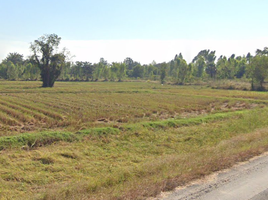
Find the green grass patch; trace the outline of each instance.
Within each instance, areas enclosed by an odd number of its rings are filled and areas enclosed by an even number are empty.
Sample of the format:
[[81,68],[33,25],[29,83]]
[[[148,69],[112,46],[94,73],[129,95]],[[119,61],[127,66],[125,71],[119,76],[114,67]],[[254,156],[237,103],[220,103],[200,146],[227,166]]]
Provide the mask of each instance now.
[[199,125],[197,124],[207,123],[219,120],[221,120],[236,116],[241,117],[243,113],[247,112],[249,111],[236,111],[234,112],[218,113],[204,116],[194,117],[196,118],[178,119],[174,119],[159,121],[151,122],[147,122],[141,123],[144,127],[159,128],[165,128],[186,126]]
[[235,111],[237,112],[223,113],[218,113],[206,116],[185,119],[156,121],[157,122],[146,122],[135,124],[123,126],[124,127],[114,128],[110,127],[96,128],[81,130],[75,133],[67,132],[43,132],[32,134],[28,133],[24,133],[19,135],[11,136],[0,137],[0,150],[7,149],[7,148],[24,147],[33,148],[50,145],[57,142],[62,141],[69,142],[73,142],[81,140],[85,136],[96,136],[98,137],[103,136],[108,137],[112,135],[118,135],[122,131],[127,131],[136,132],[143,129],[141,127],[148,128],[155,128],[159,129],[175,128],[177,127],[198,125],[204,123],[214,122],[218,120],[221,120],[236,116],[242,116],[243,113],[250,112],[248,111]]
[[39,147],[47,145],[50,145],[56,142],[63,141],[70,142],[77,141],[78,139],[79,138],[72,133],[60,132],[44,132],[40,133],[33,134],[25,133],[20,135],[0,137],[0,148],[1,150],[9,148],[20,147],[27,147],[32,148]]
[[69,132],[43,132],[32,134],[28,133],[24,133],[19,135],[11,136],[0,137],[0,150],[14,148],[23,147],[27,149],[28,148],[33,148],[45,146],[53,144],[57,142],[63,141],[64,142],[76,142],[83,139],[84,136],[106,136],[119,134],[119,129],[107,127],[105,128],[93,128],[91,129],[78,131],[76,134]]
[[83,130],[77,132],[77,134],[87,135],[96,136],[106,136],[119,134],[119,129],[115,128],[107,127],[103,127],[105,128],[95,128]]

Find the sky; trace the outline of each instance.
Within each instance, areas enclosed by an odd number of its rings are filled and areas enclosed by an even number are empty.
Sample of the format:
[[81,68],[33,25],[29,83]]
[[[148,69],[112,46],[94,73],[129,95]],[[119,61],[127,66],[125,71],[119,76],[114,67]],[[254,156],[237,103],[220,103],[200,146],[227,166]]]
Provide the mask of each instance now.
[[29,47],[31,42],[43,35],[55,33],[62,38],[61,47],[66,47],[73,56],[72,61],[88,61],[95,64],[102,57],[109,62],[122,62],[127,56],[142,64],[147,64],[153,61],[160,62],[167,62],[173,59],[180,52],[189,63],[202,49],[216,50],[216,56],[224,55],[228,57],[232,54],[245,55],[249,52],[255,54],[256,49],[262,49],[268,45],[268,28],[267,24],[268,14],[267,10],[268,6],[268,0],[139,0],[25,0],[0,0],[0,62],[11,52],[16,52],[23,54],[25,58],[31,54]]

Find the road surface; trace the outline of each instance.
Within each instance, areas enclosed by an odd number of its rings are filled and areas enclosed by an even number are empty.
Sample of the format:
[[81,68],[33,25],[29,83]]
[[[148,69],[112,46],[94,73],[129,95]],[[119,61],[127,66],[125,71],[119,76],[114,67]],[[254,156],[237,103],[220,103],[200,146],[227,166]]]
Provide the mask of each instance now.
[[268,200],[268,154],[266,153],[261,156],[254,158],[247,162],[239,164],[228,170],[222,171],[211,175],[203,179],[190,184],[184,188],[180,187],[171,192],[163,193],[158,197],[153,199],[158,200],[192,200],[196,199],[201,200]]

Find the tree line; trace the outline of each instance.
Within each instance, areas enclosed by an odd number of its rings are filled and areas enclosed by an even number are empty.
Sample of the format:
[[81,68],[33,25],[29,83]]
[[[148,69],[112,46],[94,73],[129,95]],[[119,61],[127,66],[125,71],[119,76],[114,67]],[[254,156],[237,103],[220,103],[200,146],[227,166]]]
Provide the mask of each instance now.
[[249,53],[240,57],[233,54],[229,57],[222,55],[217,59],[215,52],[217,51],[205,50],[200,51],[188,64],[181,53],[177,55],[169,62],[159,63],[153,62],[147,65],[142,65],[129,57],[122,62],[115,62],[109,63],[103,58],[97,63],[79,61],[73,62],[68,61],[68,52],[64,49],[58,52],[58,48],[61,38],[55,34],[41,36],[30,45],[33,54],[25,60],[22,54],[16,53],[9,53],[5,59],[0,63],[0,78],[7,80],[43,80],[43,87],[53,87],[55,80],[68,81],[122,81],[125,79],[139,79],[159,81],[163,84],[168,81],[173,83],[182,85],[186,83],[191,83],[197,80],[243,79],[250,80],[252,90],[264,90],[264,84],[268,74],[268,49],[266,46],[263,50],[257,49],[256,53],[254,56]]

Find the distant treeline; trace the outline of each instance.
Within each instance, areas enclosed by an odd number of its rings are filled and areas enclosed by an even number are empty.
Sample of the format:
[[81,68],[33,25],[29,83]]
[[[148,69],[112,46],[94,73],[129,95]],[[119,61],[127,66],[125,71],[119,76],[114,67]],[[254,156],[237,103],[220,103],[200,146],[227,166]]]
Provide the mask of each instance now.
[[[101,58],[99,62],[93,64],[89,62],[84,62],[78,61],[74,63],[70,62],[66,62],[65,65],[62,65],[61,72],[57,79],[57,80],[68,81],[122,81],[125,79],[139,79],[160,81],[161,83],[170,82],[180,84],[190,83],[199,79],[203,80],[214,79],[237,79],[244,78],[250,80],[252,89],[259,90],[263,90],[265,86],[263,86],[265,79],[268,75],[268,49],[267,47],[262,50],[257,50],[254,56],[249,53],[245,56],[237,56],[233,54],[229,57],[221,56],[216,60],[215,51],[203,50],[198,53],[190,63],[187,63],[182,54],[176,55],[169,63],[157,63],[153,62],[148,65],[142,65],[128,57],[123,62],[119,63],[118,62],[108,63],[105,59]],[[41,72],[32,58],[24,59],[23,55],[16,53],[9,53],[7,57],[0,63],[0,78],[7,80],[40,80],[40,74]]]

